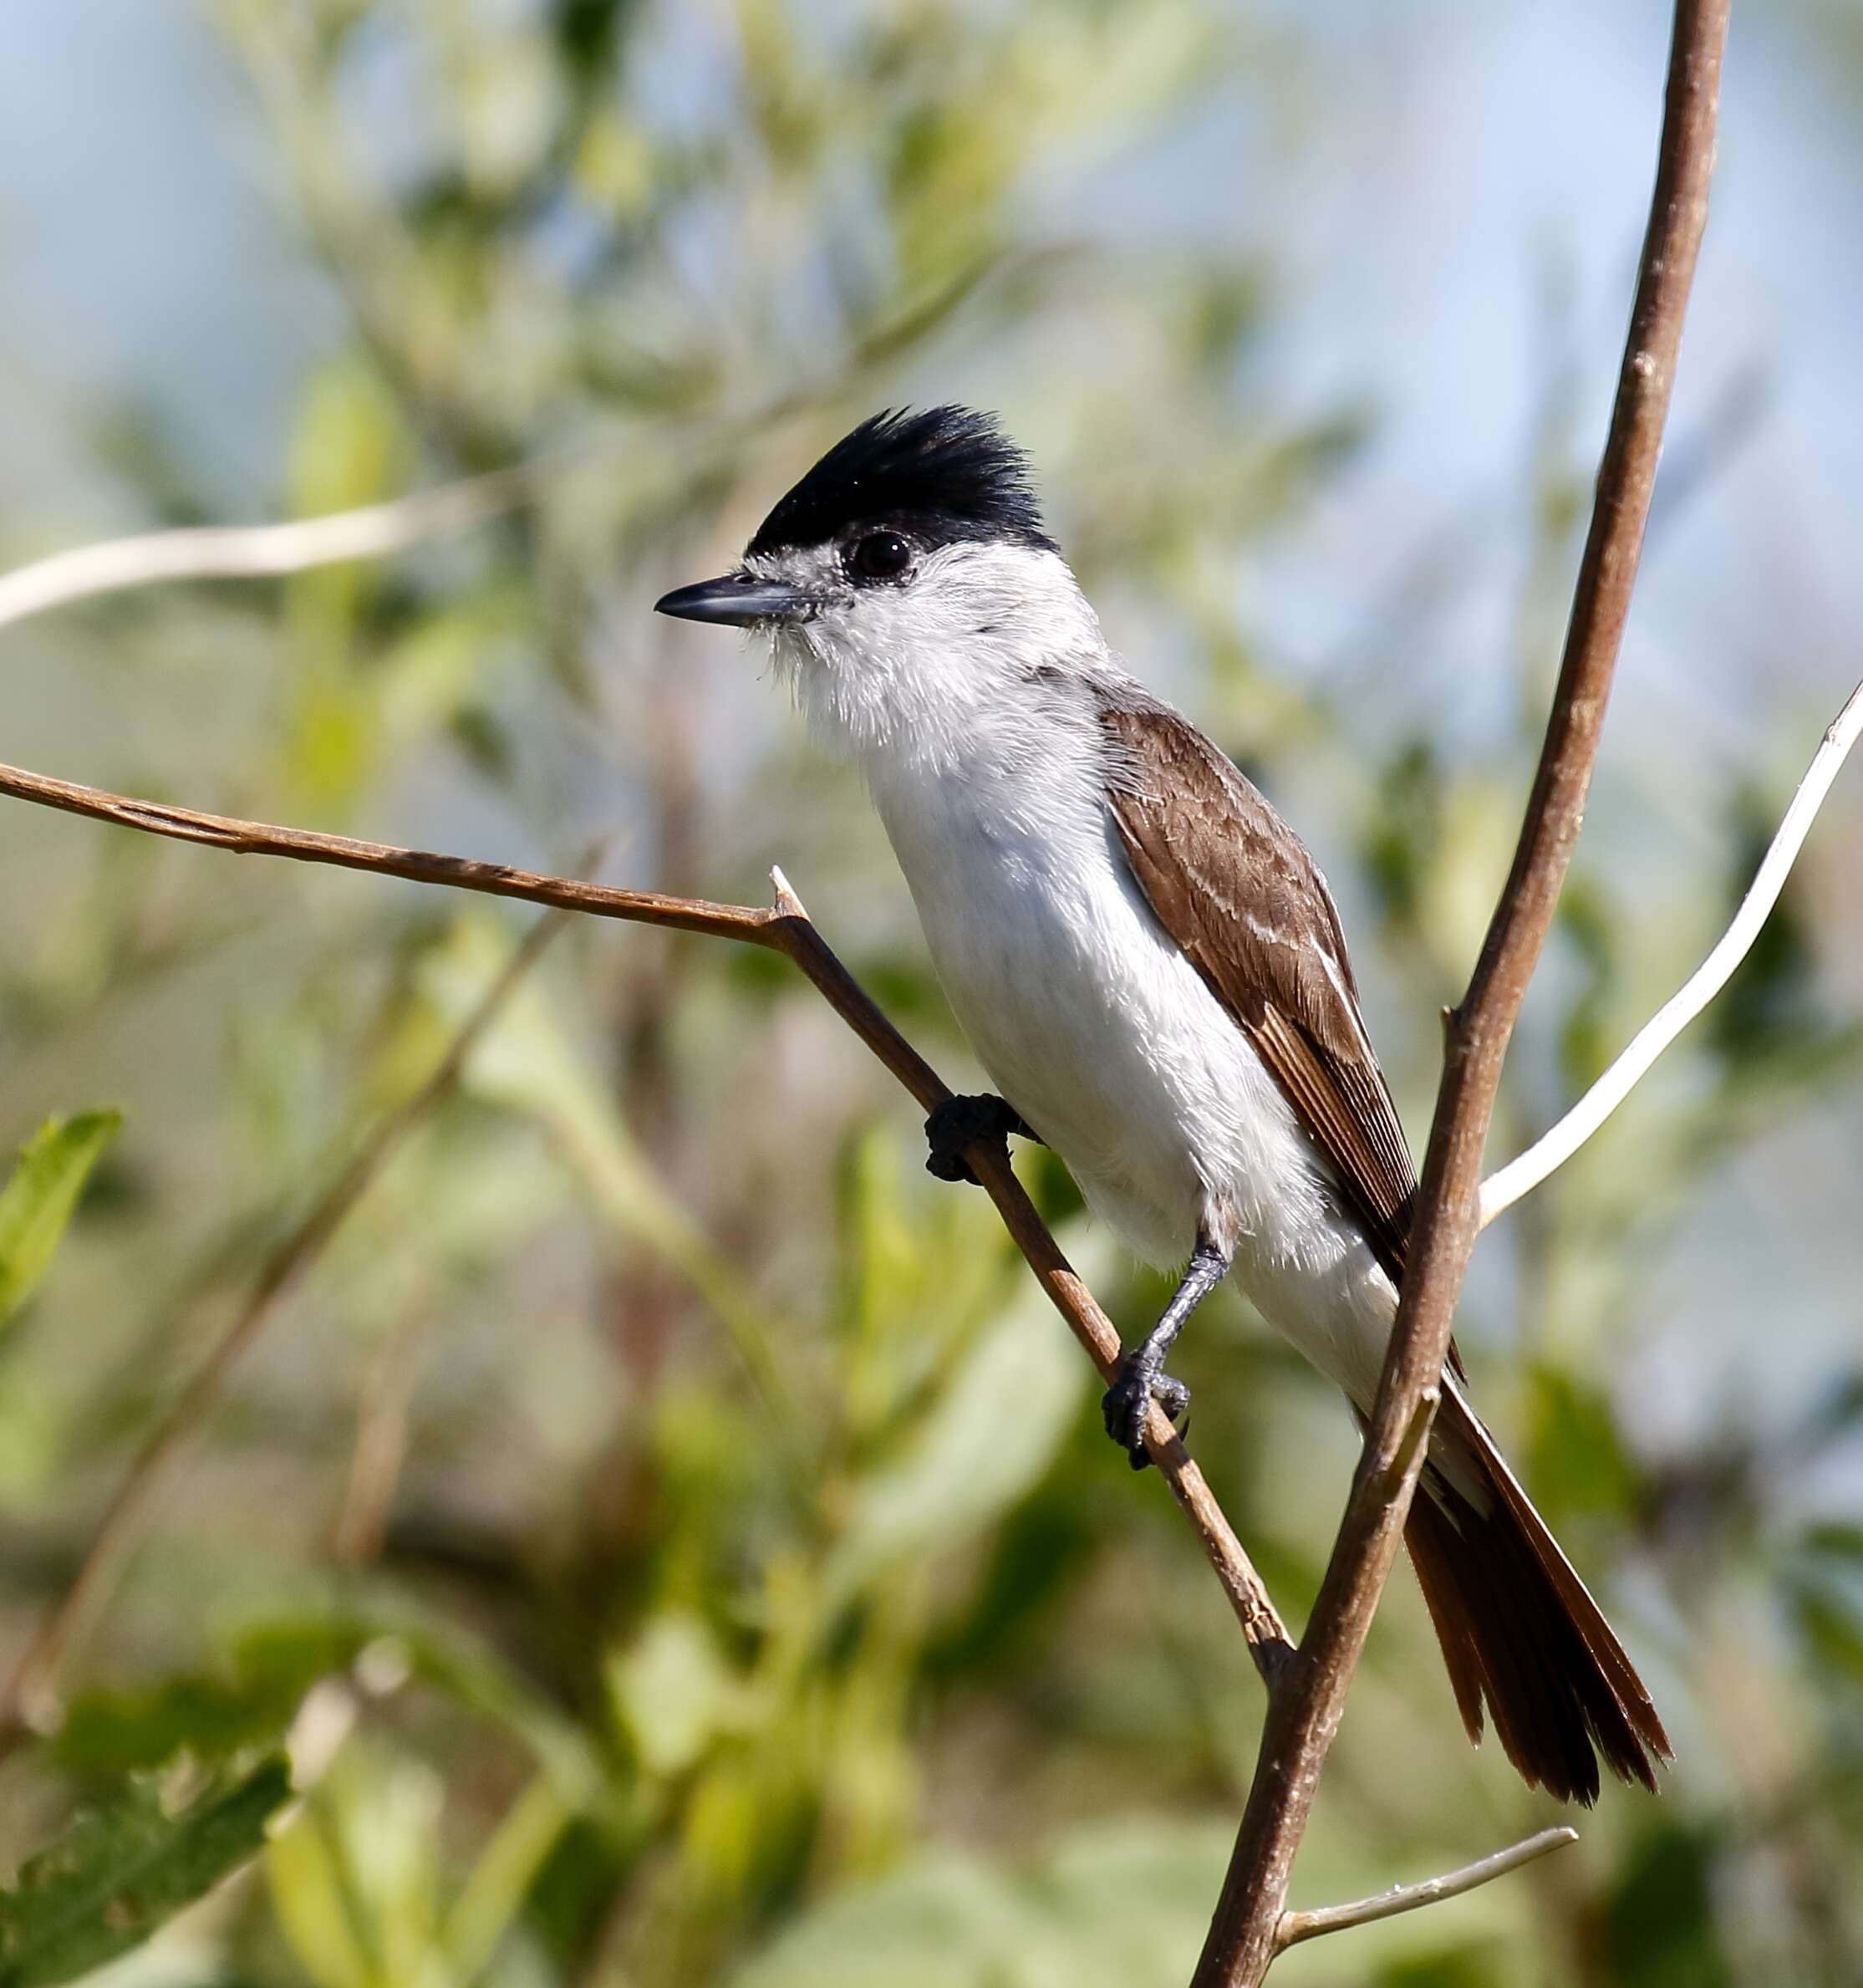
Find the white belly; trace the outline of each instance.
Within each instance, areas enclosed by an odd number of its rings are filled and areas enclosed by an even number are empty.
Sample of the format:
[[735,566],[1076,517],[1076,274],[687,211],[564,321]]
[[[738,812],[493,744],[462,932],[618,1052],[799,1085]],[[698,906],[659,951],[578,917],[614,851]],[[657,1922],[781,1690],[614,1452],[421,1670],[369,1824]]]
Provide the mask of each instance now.
[[1115,844],[1096,783],[1021,780],[1011,801],[949,780],[875,783],[875,797],[911,890],[939,975],[961,1025],[995,1085],[1070,1168],[1091,1208],[1153,1263],[1182,1262],[1202,1231],[1234,1246],[1233,1274],[1260,1311],[1363,1407],[1371,1402],[1396,1301],[1390,1284],[1348,1220],[1311,1143],[1246,1038],[1153,917]]

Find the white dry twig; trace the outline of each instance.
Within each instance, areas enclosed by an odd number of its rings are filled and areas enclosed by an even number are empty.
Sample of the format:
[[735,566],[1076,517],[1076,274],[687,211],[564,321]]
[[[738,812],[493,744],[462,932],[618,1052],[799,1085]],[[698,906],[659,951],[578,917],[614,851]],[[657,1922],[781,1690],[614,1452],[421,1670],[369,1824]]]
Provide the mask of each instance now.
[[1731,924],[1692,976],[1643,1027],[1571,1110],[1530,1147],[1483,1182],[1479,1218],[1483,1228],[1544,1181],[1591,1138],[1671,1044],[1723,988],[1754,944],[1779,898],[1810,828],[1851,748],[1863,732],[1863,684],[1859,685],[1827,731]]
[[1417,1884],[1395,1887],[1382,1894],[1340,1906],[1284,1913],[1277,1931],[1276,1945],[1280,1950],[1316,1937],[1375,1922],[1463,1894],[1578,1839],[1577,1832],[1567,1826],[1556,1826],[1448,1873]]
[[183,528],[96,543],[53,554],[0,576],[0,629],[79,600],[163,581],[276,577],[351,560],[384,557],[435,538],[457,533],[517,508],[533,497],[543,477],[559,465],[524,464],[422,491],[389,502],[290,522],[252,526]]

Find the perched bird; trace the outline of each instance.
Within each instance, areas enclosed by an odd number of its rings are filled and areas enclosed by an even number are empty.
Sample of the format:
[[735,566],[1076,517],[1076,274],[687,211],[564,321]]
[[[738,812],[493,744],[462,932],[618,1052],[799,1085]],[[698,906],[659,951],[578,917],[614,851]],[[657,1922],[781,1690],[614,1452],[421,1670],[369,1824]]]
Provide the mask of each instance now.
[[[1041,518],[1023,455],[985,415],[949,406],[877,415],[843,438],[773,507],[732,573],[665,595],[659,612],[762,631],[817,737],[859,766],[906,879],[944,991],[1000,1098],[958,1099],[929,1122],[933,1171],[960,1179],[965,1143],[1013,1131],[1039,1138],[1061,1155],[1092,1209],[1153,1263],[1189,1266],[1158,1325],[1126,1357],[1103,1404],[1108,1430],[1140,1465],[1148,1402],[1181,1415],[1189,1393],[1162,1371],[1167,1351],[1194,1307],[1224,1276],[1344,1394],[1362,1422],[1372,1406],[1403,1274],[1416,1180],[1398,1118],[1367,1032],[1334,900],[1306,847],[1260,793],[1190,722],[1122,670]],[[1479,1741],[1486,1703],[1508,1756],[1530,1785],[1589,1803],[1599,1790],[1598,1756],[1621,1778],[1655,1787],[1653,1758],[1670,1754],[1664,1727],[1624,1649],[1474,1413],[1453,1351],[1407,1539],[1465,1726]]]

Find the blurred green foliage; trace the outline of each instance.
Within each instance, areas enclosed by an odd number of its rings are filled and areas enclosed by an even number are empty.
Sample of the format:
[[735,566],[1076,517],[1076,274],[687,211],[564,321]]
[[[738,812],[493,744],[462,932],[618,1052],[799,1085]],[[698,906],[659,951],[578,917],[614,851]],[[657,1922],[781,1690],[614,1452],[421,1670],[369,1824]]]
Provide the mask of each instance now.
[[275,1756],[233,1780],[170,1789],[146,1781],[130,1783],[104,1807],[80,1816],[59,1843],[28,1862],[13,1888],[0,1895],[0,1980],[10,1988],[37,1988],[77,1978],[144,1943],[176,1913],[193,1903],[261,1848],[267,1821],[289,1799],[289,1769],[283,1757]]
[[[1098,1434],[1089,1376],[980,1198],[924,1180],[912,1110],[816,1000],[768,956],[589,922],[539,966],[225,1393],[181,1485],[69,1667],[59,1729],[10,1762],[5,1857],[16,1863],[140,1773],[232,1773],[258,1748],[287,1746],[302,1794],[259,1859],[112,1978],[128,1982],[679,1988],[1163,1988],[1188,1977],[1251,1767],[1260,1699],[1221,1598],[1155,1481],[1133,1480]],[[1351,469],[1377,421],[1346,395],[1277,409],[1255,364],[1280,330],[1294,247],[1263,231],[1179,231],[1199,120],[1324,115],[1324,48],[1219,0],[660,6],[642,0],[217,0],[213,18],[262,115],[281,217],[338,308],[341,332],[303,378],[276,474],[279,507],[309,515],[518,460],[561,463],[526,515],[394,562],[102,602],[41,630],[33,740],[102,782],[211,807],[561,867],[610,831],[609,874],[669,890],[748,900],[780,859],[862,979],[954,1079],[967,1069],[861,795],[807,752],[743,660],[646,614],[660,586],[717,568],[813,451],[878,403],[961,396],[1000,407],[1036,452],[1057,528],[1111,624],[1145,632],[1140,663],[1282,796],[1327,856],[1412,1130],[1428,1111],[1436,1022],[1474,950],[1511,839],[1549,649],[1535,590],[1564,585],[1588,470],[1557,379],[1525,465],[1519,736],[1482,752],[1426,711],[1377,704],[1364,670],[1263,655],[1239,573]],[[1814,919],[1794,889],[1766,946],[1648,1098],[1485,1249],[1463,1329],[1484,1400],[1654,1682],[1680,1755],[1660,1804],[1611,1792],[1578,1848],[1450,1906],[1297,1950],[1275,1979],[1469,1988],[1524,1984],[1855,1983],[1863,1962],[1863,1565],[1853,1514],[1863,1383],[1852,1292],[1783,1286],[1772,1334],[1823,1308],[1850,1321],[1783,1437],[1727,1411],[1656,1447],[1626,1420],[1627,1369],[1667,1400],[1688,1351],[1657,1348],[1662,1249],[1738,1164],[1856,1077],[1863,1040],[1830,996]],[[47,1129],[0,1199],[0,1448],[8,1639],[69,1582],[110,1486],[224,1325],[272,1243],[382,1112],[415,1089],[511,953],[517,920],[375,879],[242,864],[60,820],[10,816],[0,1032],[19,1124],[101,1095],[126,1105]],[[1400,1579],[1382,1617],[1296,1878],[1303,1903],[1359,1895],[1480,1853],[1545,1819],[1494,1753],[1466,1750],[1417,1598]],[[1644,915],[1624,877],[1639,831],[1600,809],[1514,1058],[1505,1140],[1548,1121],[1693,959],[1743,885],[1798,737],[1731,774],[1719,839],[1687,851],[1694,896]],[[1293,1618],[1309,1600],[1351,1466],[1346,1419],[1290,1354],[1218,1308],[1187,1341],[1197,1451]],[[99,458],[152,523],[210,512],[188,451],[120,409],[96,421]],[[1026,1155],[1032,1190],[1117,1317],[1148,1317],[1161,1287],[1087,1231],[1052,1156]]]

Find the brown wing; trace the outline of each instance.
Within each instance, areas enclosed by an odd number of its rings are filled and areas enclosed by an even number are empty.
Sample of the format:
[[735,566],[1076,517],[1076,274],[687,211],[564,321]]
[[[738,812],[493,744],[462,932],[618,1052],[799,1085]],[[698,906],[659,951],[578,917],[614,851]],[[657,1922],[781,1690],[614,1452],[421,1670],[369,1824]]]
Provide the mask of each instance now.
[[1416,1180],[1396,1111],[1364,1028],[1337,914],[1325,882],[1304,846],[1250,782],[1189,723],[1168,708],[1134,696],[1132,708],[1102,708],[1100,717],[1110,740],[1108,803],[1129,864],[1156,917],[1241,1027],[1326,1160],[1375,1254],[1395,1284],[1402,1282]]

